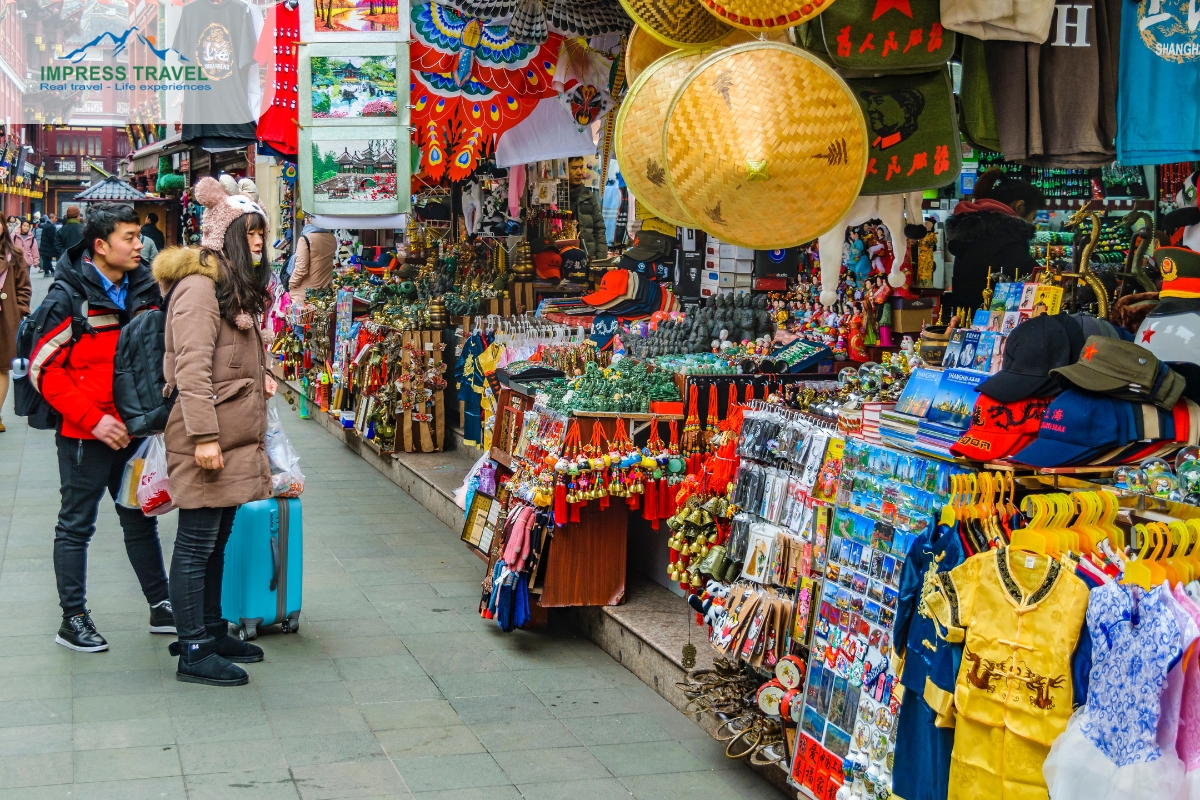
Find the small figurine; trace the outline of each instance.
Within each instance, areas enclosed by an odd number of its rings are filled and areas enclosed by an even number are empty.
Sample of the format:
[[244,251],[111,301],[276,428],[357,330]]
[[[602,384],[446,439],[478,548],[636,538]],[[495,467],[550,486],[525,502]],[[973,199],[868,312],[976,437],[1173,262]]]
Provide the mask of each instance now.
[[879,345],[886,347],[893,346],[891,333],[892,319],[892,310],[888,299],[892,292],[891,288],[883,277],[879,276],[875,280],[871,299],[876,309],[877,316],[876,323],[878,329]]
[[867,249],[857,229],[850,228],[849,261],[850,270],[854,272],[859,281],[865,281],[870,274],[871,268],[871,262],[867,254]]

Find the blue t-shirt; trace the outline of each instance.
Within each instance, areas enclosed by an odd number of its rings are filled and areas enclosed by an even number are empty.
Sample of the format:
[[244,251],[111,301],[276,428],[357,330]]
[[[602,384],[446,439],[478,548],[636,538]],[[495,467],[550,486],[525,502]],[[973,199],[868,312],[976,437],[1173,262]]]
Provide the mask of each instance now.
[[1195,5],[1195,0],[1122,0],[1119,90],[1117,99],[1118,129],[1116,141],[1118,161],[1124,165],[1157,164],[1200,159],[1200,14],[1188,13]]

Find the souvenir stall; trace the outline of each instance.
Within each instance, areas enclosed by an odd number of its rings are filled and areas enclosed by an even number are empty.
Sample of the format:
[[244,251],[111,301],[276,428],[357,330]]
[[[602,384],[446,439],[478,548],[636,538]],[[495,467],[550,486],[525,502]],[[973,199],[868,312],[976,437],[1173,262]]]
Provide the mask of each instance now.
[[[1200,144],[1171,135],[1197,114],[1189,99],[1180,125],[1149,126],[1127,87],[1157,80],[1190,98],[1185,67],[1152,54],[1154,47],[1191,47],[1175,33],[1138,37],[1161,22],[1134,3],[1067,17],[1066,6],[1022,7],[1007,17],[964,3],[850,1],[820,5],[786,2],[525,4],[420,2],[364,31],[341,30],[299,4],[297,206],[337,240],[335,280],[282,312],[273,351],[282,374],[303,384],[307,414],[328,414],[378,453],[437,453],[459,438],[479,456],[465,483],[462,542],[482,563],[479,613],[507,632],[544,624],[546,609],[624,603],[630,565],[675,593],[695,644],[678,653],[688,713],[721,715],[713,727],[730,757],[744,759],[808,797],[833,800],[1025,795],[1186,797],[1191,753],[1186,689],[1200,609],[1188,598],[1200,573],[1200,368],[1188,338],[1200,283],[1194,164]],[[1129,624],[1130,609],[1145,609],[1156,643]],[[1080,106],[1069,121],[1047,111],[1069,98]],[[1123,729],[1135,717],[1160,737]],[[1126,691],[1135,656],[1139,692]]]

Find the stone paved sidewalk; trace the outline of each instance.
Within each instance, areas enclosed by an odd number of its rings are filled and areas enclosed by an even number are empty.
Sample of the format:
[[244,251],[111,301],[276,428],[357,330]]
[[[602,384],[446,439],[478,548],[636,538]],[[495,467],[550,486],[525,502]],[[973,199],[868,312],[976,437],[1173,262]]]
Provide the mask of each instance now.
[[[0,435],[0,800],[139,800],[143,798],[452,798],[456,800],[670,798],[776,798],[782,796],[747,768],[724,757],[722,747],[591,642],[554,623],[548,631],[505,634],[475,613],[483,564],[463,549],[456,534],[321,429],[285,409],[284,420],[308,478],[304,502],[305,599],[299,634],[287,636],[269,629],[259,637],[267,661],[249,666],[250,685],[228,690],[176,682],[167,637],[147,633],[147,609],[126,556],[112,502],[104,502],[89,557],[88,602],[99,630],[112,643],[109,653],[79,654],[53,644],[60,618],[50,551],[59,490],[52,434],[28,430],[11,412],[11,397],[2,415],[9,431]],[[168,561],[176,514],[160,523]]]

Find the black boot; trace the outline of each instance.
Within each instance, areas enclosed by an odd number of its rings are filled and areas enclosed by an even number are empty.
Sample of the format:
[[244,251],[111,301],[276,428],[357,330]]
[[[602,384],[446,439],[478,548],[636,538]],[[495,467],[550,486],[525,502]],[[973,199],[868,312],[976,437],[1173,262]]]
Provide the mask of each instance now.
[[247,684],[249,677],[246,672],[217,653],[215,640],[211,637],[200,640],[183,640],[171,646],[170,651],[179,654],[177,673],[177,680],[182,681],[217,686],[235,686]]
[[228,622],[223,620],[217,624],[206,625],[207,635],[215,639],[215,652],[229,661],[237,663],[254,663],[264,661],[264,651],[258,646],[228,635]]

